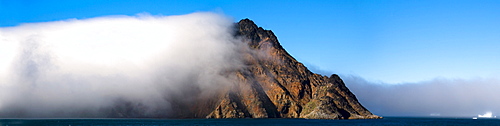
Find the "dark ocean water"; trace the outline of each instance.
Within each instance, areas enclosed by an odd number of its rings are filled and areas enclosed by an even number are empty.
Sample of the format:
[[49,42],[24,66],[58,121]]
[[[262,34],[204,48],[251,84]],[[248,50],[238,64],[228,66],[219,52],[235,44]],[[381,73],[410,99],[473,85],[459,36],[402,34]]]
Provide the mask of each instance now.
[[455,126],[460,125],[500,125],[500,119],[482,119],[474,120],[470,118],[404,118],[394,117],[392,118],[388,118],[372,120],[325,120],[303,119],[0,119],[0,126],[15,126],[19,125],[48,126],[157,126],[180,125],[222,125],[280,125],[284,126],[299,125],[359,125],[363,126],[378,125],[406,125],[447,125]]

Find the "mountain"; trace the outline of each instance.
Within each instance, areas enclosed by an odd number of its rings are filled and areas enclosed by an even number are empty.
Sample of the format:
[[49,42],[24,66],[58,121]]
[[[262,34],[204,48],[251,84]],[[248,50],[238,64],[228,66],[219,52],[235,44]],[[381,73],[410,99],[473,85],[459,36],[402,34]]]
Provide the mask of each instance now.
[[[222,93],[218,94],[215,100],[199,101],[206,106],[200,107],[200,105],[191,111],[197,111],[197,117],[205,116],[207,118],[298,118],[321,119],[374,119],[382,117],[374,115],[360,104],[353,93],[349,91],[342,80],[338,75],[334,74],[329,77],[313,73],[307,69],[304,65],[295,59],[281,46],[273,32],[259,27],[252,21],[248,19],[243,19],[237,23],[237,36],[241,37],[248,43],[250,50],[258,53],[247,53],[243,56],[245,65],[249,66],[235,72],[238,82],[227,88],[221,90]],[[203,107],[213,107],[213,109],[208,109]]]
[[[237,62],[244,60],[240,63],[243,67],[227,70],[219,74],[228,80],[227,84],[211,85],[217,87],[207,88],[201,88],[196,85],[185,84],[183,88],[178,88],[167,91],[174,91],[163,99],[170,102],[163,108],[150,109],[141,104],[125,100],[117,100],[115,105],[110,109],[103,109],[107,115],[106,117],[119,118],[232,118],[297,118],[320,119],[377,119],[382,117],[374,115],[360,104],[353,93],[349,91],[342,80],[338,75],[334,74],[328,77],[313,73],[307,69],[304,65],[295,59],[281,46],[273,32],[259,27],[252,21],[248,19],[244,19],[235,24],[235,37],[244,41],[239,44],[244,44],[237,55],[241,58]],[[153,112],[144,112],[149,109]]]

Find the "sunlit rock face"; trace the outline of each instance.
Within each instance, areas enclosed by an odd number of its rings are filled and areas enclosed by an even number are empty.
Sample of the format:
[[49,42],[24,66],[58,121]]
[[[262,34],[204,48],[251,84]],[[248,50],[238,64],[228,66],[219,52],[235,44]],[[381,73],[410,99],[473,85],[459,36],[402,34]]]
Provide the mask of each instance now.
[[304,65],[296,60],[282,48],[273,32],[259,27],[252,21],[248,19],[243,19],[237,25],[237,36],[242,37],[243,41],[248,43],[251,50],[243,55],[246,67],[240,70],[235,73],[238,81],[224,91],[228,91],[222,95],[214,110],[205,117],[210,118],[299,118],[322,119],[373,119],[381,117],[372,114],[358,102],[354,94],[349,91],[342,80],[335,74],[328,77],[313,73],[307,69]]

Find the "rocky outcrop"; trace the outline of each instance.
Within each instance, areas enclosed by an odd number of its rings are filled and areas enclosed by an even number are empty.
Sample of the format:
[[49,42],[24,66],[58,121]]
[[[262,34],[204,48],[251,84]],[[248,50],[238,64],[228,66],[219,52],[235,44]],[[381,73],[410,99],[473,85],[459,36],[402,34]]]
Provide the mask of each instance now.
[[199,115],[206,115],[206,118],[298,118],[321,119],[371,119],[382,118],[371,113],[359,103],[354,94],[350,92],[338,75],[332,75],[329,77],[313,73],[307,69],[304,65],[295,59],[281,46],[273,32],[259,27],[252,21],[248,19],[243,19],[237,25],[237,35],[243,38],[248,44],[250,48],[248,53],[243,56],[246,67],[234,73],[238,81],[218,95],[216,102],[210,106],[214,107],[210,113],[199,113]]

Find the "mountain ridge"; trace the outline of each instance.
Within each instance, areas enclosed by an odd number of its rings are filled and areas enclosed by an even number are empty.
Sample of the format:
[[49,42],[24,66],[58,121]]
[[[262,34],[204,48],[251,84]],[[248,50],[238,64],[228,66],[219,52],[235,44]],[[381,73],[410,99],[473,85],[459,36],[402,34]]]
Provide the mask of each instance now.
[[316,74],[310,71],[301,63],[294,58],[282,47],[277,38],[271,30],[267,30],[257,26],[251,19],[243,19],[237,23],[236,27],[237,31],[236,35],[243,38],[247,42],[250,49],[262,53],[266,55],[257,55],[249,53],[245,54],[244,61],[248,66],[247,68],[237,71],[236,75],[239,81],[233,85],[217,104],[214,110],[207,115],[206,118],[298,118],[321,119],[374,119],[382,117],[374,115],[365,108],[359,103],[354,95],[345,85],[338,75],[334,74],[329,77]]

